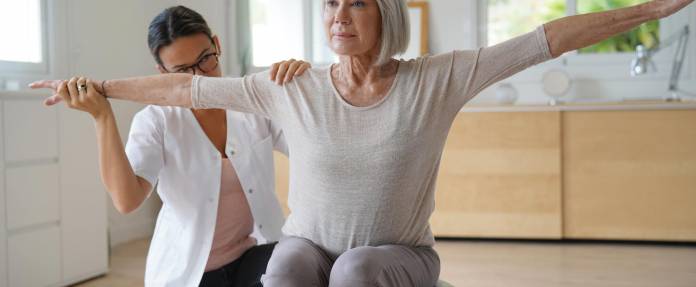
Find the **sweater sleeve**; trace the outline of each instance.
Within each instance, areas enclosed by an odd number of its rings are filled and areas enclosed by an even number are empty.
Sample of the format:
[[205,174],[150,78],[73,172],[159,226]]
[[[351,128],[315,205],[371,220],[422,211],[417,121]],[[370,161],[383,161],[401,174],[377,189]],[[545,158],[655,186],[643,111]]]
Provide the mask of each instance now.
[[442,95],[447,106],[452,107],[458,111],[470,100],[486,88],[530,67],[548,60],[552,58],[543,26],[539,26],[536,30],[490,47],[466,51],[455,51],[426,58],[424,63],[431,78],[428,82],[437,84],[438,93]]
[[268,72],[263,72],[239,78],[220,78],[195,76],[192,81],[191,90],[191,101],[194,108],[201,109],[211,108],[228,109],[248,113],[260,115],[266,117],[271,118],[275,110],[276,100],[285,94],[282,88],[270,81]]

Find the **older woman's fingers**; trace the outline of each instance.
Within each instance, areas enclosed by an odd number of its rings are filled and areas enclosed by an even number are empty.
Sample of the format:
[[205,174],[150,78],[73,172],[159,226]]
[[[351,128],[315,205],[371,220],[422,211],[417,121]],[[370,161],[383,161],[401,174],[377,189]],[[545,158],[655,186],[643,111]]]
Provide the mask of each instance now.
[[298,69],[301,65],[302,63],[301,61],[297,61],[290,64],[286,73],[283,83],[286,83],[292,80],[294,76],[295,76]]
[[51,89],[55,91],[57,90],[64,81],[62,80],[43,80],[39,81],[36,81],[29,84],[30,89]]
[[52,106],[62,101],[62,97],[59,95],[54,95],[52,96],[47,98],[43,101],[43,105],[46,106]]
[[71,96],[68,92],[68,83],[65,81],[60,81],[60,83],[55,89],[53,96],[51,96],[47,98],[43,101],[44,106],[52,106],[61,102],[64,101],[66,96]]
[[53,95],[45,99],[43,103],[46,106],[51,106],[56,104],[62,101],[62,97],[57,94],[58,89],[66,82],[62,80],[42,80],[33,82],[28,86],[32,89],[49,89],[53,90]]

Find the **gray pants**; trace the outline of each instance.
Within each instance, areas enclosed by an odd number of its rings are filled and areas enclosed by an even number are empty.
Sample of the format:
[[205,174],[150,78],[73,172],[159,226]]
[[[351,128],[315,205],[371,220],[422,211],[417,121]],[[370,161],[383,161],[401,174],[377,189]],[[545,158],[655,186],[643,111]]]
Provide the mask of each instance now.
[[322,287],[326,286],[337,287],[358,287],[362,286],[399,287],[431,287],[436,285],[440,270],[440,263],[438,254],[430,247],[411,247],[399,245],[386,245],[375,247],[359,247],[345,252],[334,261],[319,247],[307,239],[296,237],[285,237],[276,246],[266,269],[266,273],[261,280],[264,286],[275,287]]

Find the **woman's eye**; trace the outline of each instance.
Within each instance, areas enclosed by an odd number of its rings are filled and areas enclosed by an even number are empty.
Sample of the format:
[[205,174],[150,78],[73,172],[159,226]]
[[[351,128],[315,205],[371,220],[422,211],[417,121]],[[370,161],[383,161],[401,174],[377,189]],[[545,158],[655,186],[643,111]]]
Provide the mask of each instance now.
[[211,54],[207,55],[200,59],[199,63],[204,63],[208,61],[208,60],[214,55]]
[[365,7],[366,3],[363,1],[356,1],[351,4],[355,7],[360,7],[358,8]]
[[328,0],[327,2],[326,0],[326,5],[329,7],[334,7],[338,5],[338,1],[332,0]]

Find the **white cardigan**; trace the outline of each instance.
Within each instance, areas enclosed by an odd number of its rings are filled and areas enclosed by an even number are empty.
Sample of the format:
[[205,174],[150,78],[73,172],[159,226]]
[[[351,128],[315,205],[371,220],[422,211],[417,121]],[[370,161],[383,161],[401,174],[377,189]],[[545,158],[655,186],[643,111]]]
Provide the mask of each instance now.
[[[209,256],[215,228],[221,179],[221,155],[210,141],[189,109],[170,107],[148,106],[137,114],[133,121],[126,149],[127,156],[136,174],[156,186],[163,205],[158,217],[147,260],[145,279],[145,286],[198,286]],[[227,111],[227,139],[225,151],[235,169],[250,205],[254,221],[254,236],[260,244],[280,240],[284,217],[275,193],[273,155],[274,147],[287,155],[287,146],[280,130],[272,126],[269,120],[255,115]]]

